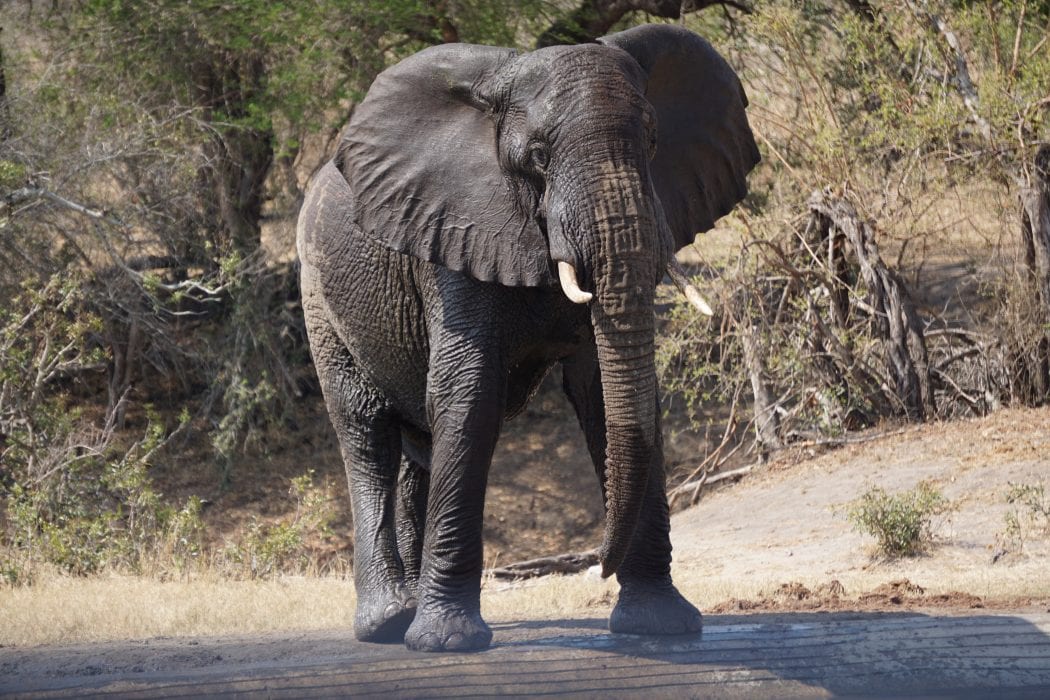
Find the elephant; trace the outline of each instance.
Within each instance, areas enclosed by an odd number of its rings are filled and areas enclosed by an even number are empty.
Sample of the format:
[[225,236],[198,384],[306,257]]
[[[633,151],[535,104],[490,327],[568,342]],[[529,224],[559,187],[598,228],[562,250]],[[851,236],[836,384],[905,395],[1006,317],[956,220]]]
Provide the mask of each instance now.
[[599,553],[603,578],[615,574],[621,590],[608,623],[612,633],[679,634],[700,632],[702,616],[674,587],[654,345],[654,293],[676,252],[732,209],[747,193],[746,176],[760,159],[746,115],[747,98],[735,72],[707,41],[679,25],[643,25],[580,45],[547,47],[530,52],[481,45],[445,44],[428,48],[381,72],[354,111],[333,157],[311,178],[296,229],[302,299],[311,353],[347,472],[354,525],[355,636],[362,641],[403,643],[418,651],[468,651],[489,647],[493,633],[480,614],[483,509],[490,461],[504,421],[520,413],[549,371],[560,363],[563,388],[578,417],[605,501],[606,523]]

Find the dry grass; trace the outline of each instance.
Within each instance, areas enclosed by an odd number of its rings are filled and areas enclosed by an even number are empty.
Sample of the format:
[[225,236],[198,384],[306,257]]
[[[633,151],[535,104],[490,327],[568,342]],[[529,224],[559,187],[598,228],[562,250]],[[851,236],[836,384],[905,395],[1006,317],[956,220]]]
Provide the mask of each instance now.
[[[1050,582],[1045,575],[1045,561],[1034,561],[1011,568],[1008,572],[996,571],[926,572],[921,565],[911,570],[889,567],[874,567],[868,571],[842,573],[831,576],[804,576],[794,579],[811,590],[815,590],[835,579],[845,588],[844,600],[854,600],[890,581],[906,578],[919,585],[931,596],[956,592],[966,592],[985,599],[992,605],[1000,602],[1011,603],[1022,600],[1050,598]],[[765,577],[756,577],[741,581],[728,578],[691,576],[687,573],[675,577],[682,593],[703,610],[730,599],[757,600],[770,595],[781,585],[790,581]]]
[[[352,583],[340,578],[289,577],[271,581],[223,581],[161,582],[140,578],[114,576],[82,579],[55,576],[26,588],[3,589],[0,595],[0,646],[24,646],[77,643],[162,636],[206,636],[283,631],[326,630],[351,630],[356,599]],[[482,591],[482,612],[490,622],[607,617],[619,586],[589,574],[574,576],[554,576],[513,584],[487,581]],[[892,565],[836,576],[851,601],[889,580],[906,577],[925,588],[929,596],[961,590],[985,598],[1004,600],[1050,599],[1050,580],[1045,575],[1045,562],[1033,559],[991,571],[947,572],[923,571],[923,564],[904,570]],[[674,574],[682,593],[704,611],[730,599],[757,600],[770,596],[785,581],[761,576],[741,578],[711,576],[680,566]],[[800,577],[796,580],[812,590],[828,582],[828,577]]]
[[115,576],[83,579],[53,577],[28,587],[0,590],[0,645],[20,646],[168,636],[185,636],[329,629],[351,629],[356,596],[351,582],[336,578],[285,578],[272,581],[240,581],[200,580],[189,582],[161,582],[141,578]]
[[611,580],[602,580],[596,575],[581,574],[573,576],[550,576],[516,583],[488,582],[482,588],[482,612],[486,619],[492,622],[501,622],[543,619],[562,619],[600,616],[607,613],[619,587]]
[[[948,571],[941,567],[930,568],[921,560],[910,560],[914,565],[875,566],[867,570],[826,576],[802,576],[788,580],[759,575],[743,578],[705,575],[684,567],[675,569],[674,577],[679,590],[703,612],[731,599],[758,601],[771,596],[781,584],[797,581],[811,590],[817,590],[833,578],[841,583],[845,591],[843,600],[852,601],[890,581],[907,578],[924,588],[927,595],[934,596],[956,592],[966,592],[985,599],[990,604],[1050,599],[1050,580],[1045,575],[1046,560],[1033,560],[994,570]],[[600,617],[610,613],[619,586],[609,581],[601,581],[595,576],[581,575],[569,577],[551,577],[515,584],[494,584],[482,598],[483,612],[490,621]]]

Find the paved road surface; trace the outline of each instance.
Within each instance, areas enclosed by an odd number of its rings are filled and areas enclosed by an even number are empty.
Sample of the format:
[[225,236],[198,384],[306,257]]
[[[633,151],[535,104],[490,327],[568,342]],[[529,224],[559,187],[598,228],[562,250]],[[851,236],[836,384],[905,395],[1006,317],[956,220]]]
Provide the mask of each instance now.
[[829,614],[810,613],[707,616],[701,638],[661,638],[609,635],[597,618],[494,625],[494,647],[484,653],[429,655],[409,652],[401,645],[378,646],[358,643],[347,633],[312,633],[202,639],[172,639],[28,649],[0,649],[0,695],[31,698],[113,696],[156,698],[235,696],[393,698],[571,695],[575,696],[669,698],[746,698],[822,697],[843,695],[1050,698],[1050,611],[1006,614],[977,610],[951,616],[904,613]]

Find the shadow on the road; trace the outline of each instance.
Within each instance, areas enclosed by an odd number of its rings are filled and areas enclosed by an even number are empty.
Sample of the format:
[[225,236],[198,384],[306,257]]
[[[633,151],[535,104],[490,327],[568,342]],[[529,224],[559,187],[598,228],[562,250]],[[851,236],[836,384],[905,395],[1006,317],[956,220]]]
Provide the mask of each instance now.
[[[521,646],[589,651],[618,659],[617,663],[606,662],[597,686],[574,686],[574,691],[609,689],[610,673],[622,683],[617,688],[650,692],[686,686],[703,695],[703,687],[721,692],[736,683],[741,689],[769,683],[787,695],[820,689],[835,694],[983,696],[994,690],[996,697],[1050,698],[1050,627],[1021,616],[988,614],[940,616],[903,612],[804,612],[706,616],[704,630],[700,635],[668,636],[615,635],[604,631],[603,620],[583,619],[546,621],[493,625],[498,646]],[[524,639],[500,642],[503,630],[513,637],[524,632]]]
[[852,695],[948,697],[1050,698],[1050,613],[1002,614],[974,611],[970,614],[945,616],[903,612],[861,613],[798,612],[707,616],[703,635],[659,637],[609,634],[602,619],[588,618],[494,624],[494,646],[486,652],[466,654],[423,654],[397,646],[357,643],[348,631],[189,639],[173,638],[73,646],[0,650],[0,695],[35,699],[81,697],[86,694],[142,698],[207,697],[232,695],[282,697],[375,697],[382,698],[527,696],[780,698]]

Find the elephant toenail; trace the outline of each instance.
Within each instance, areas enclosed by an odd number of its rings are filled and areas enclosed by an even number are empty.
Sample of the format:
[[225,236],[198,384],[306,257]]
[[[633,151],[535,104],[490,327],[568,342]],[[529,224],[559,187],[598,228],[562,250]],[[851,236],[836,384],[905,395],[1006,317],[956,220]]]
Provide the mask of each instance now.
[[466,636],[457,632],[450,635],[445,642],[445,649],[458,649],[466,647]]

